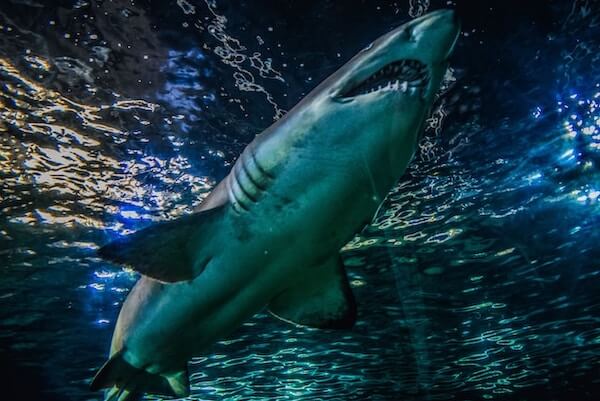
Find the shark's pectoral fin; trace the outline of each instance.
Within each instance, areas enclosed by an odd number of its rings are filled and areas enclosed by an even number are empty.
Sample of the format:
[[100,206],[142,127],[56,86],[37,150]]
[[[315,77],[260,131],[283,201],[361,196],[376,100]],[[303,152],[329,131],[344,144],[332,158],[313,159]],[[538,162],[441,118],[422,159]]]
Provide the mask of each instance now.
[[142,274],[161,281],[168,282],[191,280],[203,271],[210,259],[210,239],[218,232],[219,218],[225,211],[224,206],[181,217],[177,219],[156,224],[136,232],[116,241],[110,243],[99,249],[98,254],[103,258],[110,261],[128,266]]
[[309,272],[300,281],[277,296],[270,302],[268,307],[270,312],[277,317],[285,321],[300,325],[318,328],[349,328],[353,326],[356,320],[356,303],[348,282],[345,270],[340,257],[337,255],[321,265],[308,268]]

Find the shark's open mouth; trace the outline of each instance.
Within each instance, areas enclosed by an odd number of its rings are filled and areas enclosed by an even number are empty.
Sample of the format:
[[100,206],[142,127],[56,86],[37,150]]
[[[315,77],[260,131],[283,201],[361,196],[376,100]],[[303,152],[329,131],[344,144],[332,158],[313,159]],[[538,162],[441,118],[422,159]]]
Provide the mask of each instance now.
[[426,87],[429,81],[429,73],[426,65],[417,60],[409,60],[405,59],[388,64],[363,81],[341,94],[341,97],[353,97],[370,93],[382,90],[406,92],[412,94],[417,93],[422,94]]

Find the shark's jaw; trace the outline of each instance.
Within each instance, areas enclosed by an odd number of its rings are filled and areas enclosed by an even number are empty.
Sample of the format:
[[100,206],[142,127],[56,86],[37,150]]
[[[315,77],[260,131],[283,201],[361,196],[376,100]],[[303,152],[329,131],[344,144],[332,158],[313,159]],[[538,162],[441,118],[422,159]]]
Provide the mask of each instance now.
[[424,97],[430,78],[430,74],[428,66],[418,60],[410,59],[405,59],[390,63],[384,66],[364,80],[342,91],[338,96],[340,98],[352,98],[382,91],[395,92],[406,94],[414,96]]

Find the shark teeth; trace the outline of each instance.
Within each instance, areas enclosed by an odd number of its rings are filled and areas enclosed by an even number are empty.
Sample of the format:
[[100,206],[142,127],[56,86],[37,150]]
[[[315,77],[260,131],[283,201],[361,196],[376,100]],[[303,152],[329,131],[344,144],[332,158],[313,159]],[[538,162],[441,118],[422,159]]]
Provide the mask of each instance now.
[[371,88],[360,94],[367,94],[382,91],[396,91],[404,93],[408,93],[412,95],[416,94],[421,88],[417,86],[412,85],[407,81],[394,80],[396,81],[389,81],[384,85],[379,85],[376,87]]
[[397,81],[388,81],[386,85],[380,85],[377,87],[372,88],[363,93],[365,94],[382,91],[397,91],[401,92],[406,93],[410,87],[411,91],[410,92],[411,94],[415,92],[418,88],[414,86],[409,86],[409,83],[406,81],[395,80]]
[[427,68],[424,64],[416,60],[401,60],[384,66],[345,94],[343,97],[352,97],[383,91],[387,92],[394,91],[411,95],[419,93],[423,94],[428,83],[429,79]]

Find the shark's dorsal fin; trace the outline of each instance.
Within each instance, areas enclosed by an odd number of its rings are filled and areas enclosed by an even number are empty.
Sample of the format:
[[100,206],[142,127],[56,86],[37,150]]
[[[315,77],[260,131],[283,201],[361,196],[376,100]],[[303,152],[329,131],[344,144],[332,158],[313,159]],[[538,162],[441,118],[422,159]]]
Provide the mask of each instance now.
[[277,317],[285,321],[299,325],[317,328],[349,328],[353,326],[356,320],[356,303],[348,282],[345,270],[340,257],[336,255],[321,265],[308,268],[310,272],[303,276],[302,280],[295,283],[293,287],[289,288],[274,298],[269,304],[269,311]]
[[188,215],[173,220],[155,224],[106,245],[99,249],[98,254],[103,258],[112,262],[128,266],[142,274],[163,282],[173,282],[191,280],[203,271],[211,257],[210,244],[218,229],[219,217],[224,213],[226,208],[222,206],[216,208]]

